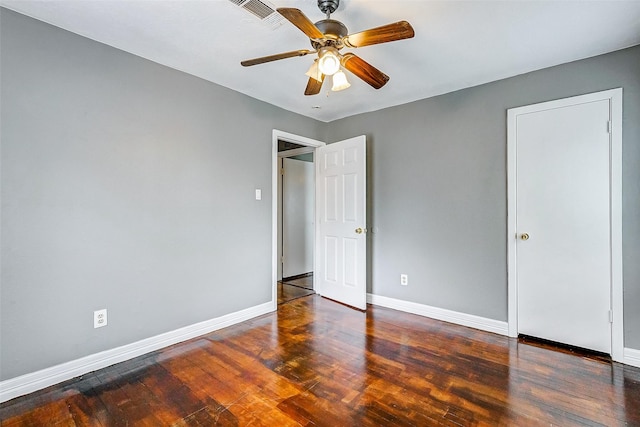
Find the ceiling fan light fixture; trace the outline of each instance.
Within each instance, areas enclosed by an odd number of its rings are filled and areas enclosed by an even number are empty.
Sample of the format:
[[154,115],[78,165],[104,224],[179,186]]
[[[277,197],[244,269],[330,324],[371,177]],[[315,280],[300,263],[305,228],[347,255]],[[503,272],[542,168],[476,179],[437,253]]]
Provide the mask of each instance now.
[[341,69],[345,69],[375,89],[380,89],[389,81],[389,77],[381,71],[351,52],[340,54],[340,50],[345,47],[354,48],[381,44],[414,37],[415,33],[408,21],[400,21],[351,34],[342,22],[332,19],[330,14],[339,8],[340,0],[317,0],[318,8],[326,14],[326,18],[315,23],[308,18],[300,9],[290,7],[276,9],[278,13],[307,36],[314,50],[303,49],[241,61],[241,65],[245,67],[291,58],[304,56],[310,54],[317,54],[316,61],[305,74],[309,77],[304,93],[305,96],[318,95],[327,76],[332,76],[340,72],[334,79],[333,91],[344,90],[350,86]]
[[337,51],[334,47],[324,47],[320,49],[319,56],[318,67],[322,74],[328,75],[332,75],[339,71],[341,65],[339,55]]
[[318,64],[318,60],[315,60],[309,69],[305,74],[307,76],[314,79],[319,82],[323,81],[322,80],[322,74],[319,69]]
[[346,89],[351,86],[347,79],[345,73],[340,70],[334,74],[333,77],[333,82],[332,91],[340,91]]

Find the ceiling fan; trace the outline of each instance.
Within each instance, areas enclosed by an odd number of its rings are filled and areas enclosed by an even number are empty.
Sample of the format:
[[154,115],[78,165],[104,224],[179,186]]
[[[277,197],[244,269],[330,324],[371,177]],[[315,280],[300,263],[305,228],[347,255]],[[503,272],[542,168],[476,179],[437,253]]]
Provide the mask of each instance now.
[[356,55],[350,52],[342,54],[338,52],[343,48],[356,48],[410,38],[414,37],[414,31],[411,25],[406,21],[401,21],[352,34],[348,34],[347,27],[339,21],[331,19],[330,15],[339,7],[339,0],[317,0],[318,8],[326,15],[326,19],[313,23],[297,8],[278,8],[277,12],[308,36],[314,50],[298,50],[242,61],[241,65],[246,67],[278,60],[318,53],[318,57],[307,73],[309,79],[304,95],[314,95],[320,92],[326,75],[333,75],[333,91],[341,90],[350,86],[341,68],[346,69],[376,89],[383,87],[390,80],[388,76]]

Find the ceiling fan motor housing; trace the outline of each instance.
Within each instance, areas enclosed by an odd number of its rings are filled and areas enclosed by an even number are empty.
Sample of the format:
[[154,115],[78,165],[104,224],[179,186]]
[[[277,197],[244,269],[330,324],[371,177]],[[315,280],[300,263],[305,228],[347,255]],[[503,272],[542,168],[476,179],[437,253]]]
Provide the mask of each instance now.
[[326,19],[315,23],[315,26],[324,34],[325,38],[322,42],[311,39],[312,46],[316,49],[326,46],[333,46],[339,49],[343,47],[341,40],[344,37],[348,35],[348,30],[346,26],[339,21],[331,19]]

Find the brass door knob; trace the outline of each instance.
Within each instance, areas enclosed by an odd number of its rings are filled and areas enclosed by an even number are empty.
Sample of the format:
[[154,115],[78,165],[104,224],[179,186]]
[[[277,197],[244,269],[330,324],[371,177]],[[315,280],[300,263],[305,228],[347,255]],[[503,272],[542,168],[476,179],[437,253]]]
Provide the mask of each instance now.
[[358,234],[362,234],[364,231],[363,229],[359,227],[360,228],[358,228],[354,231]]
[[521,239],[521,240],[525,241],[529,239],[530,237],[528,233],[523,233],[523,235],[522,233],[520,237]]

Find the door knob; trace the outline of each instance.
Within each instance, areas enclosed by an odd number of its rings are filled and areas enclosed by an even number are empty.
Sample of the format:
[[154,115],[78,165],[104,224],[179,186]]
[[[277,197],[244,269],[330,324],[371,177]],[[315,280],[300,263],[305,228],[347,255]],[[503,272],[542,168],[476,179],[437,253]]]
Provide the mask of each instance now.
[[522,233],[520,237],[521,239],[521,240],[525,241],[529,239],[530,237],[528,233],[523,233],[523,235]]
[[358,228],[354,231],[358,234],[362,234],[364,231],[363,229],[359,227],[360,228]]

